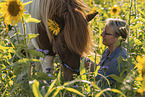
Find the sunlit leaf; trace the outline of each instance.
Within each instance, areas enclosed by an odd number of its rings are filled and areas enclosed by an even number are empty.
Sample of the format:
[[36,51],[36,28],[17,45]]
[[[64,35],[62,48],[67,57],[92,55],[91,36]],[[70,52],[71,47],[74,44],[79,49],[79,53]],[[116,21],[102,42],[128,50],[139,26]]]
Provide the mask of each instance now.
[[39,89],[39,82],[36,80],[34,80],[34,83],[32,85],[33,95],[34,93],[35,97],[43,97],[40,92]]
[[98,71],[100,68],[100,66],[97,66],[95,72],[94,71],[95,75],[96,77],[98,73]]
[[52,97],[56,97],[59,92],[65,88],[62,86],[59,87],[57,87],[57,88],[53,95],[52,96]]
[[57,80],[56,78],[51,84],[48,89],[47,93],[46,93],[45,97],[48,97],[50,94],[54,89],[53,88]]
[[86,96],[77,90],[72,88],[66,87],[64,88],[69,91],[77,94],[81,96]]
[[40,34],[28,34],[28,39],[30,40],[38,36]]
[[30,14],[24,14],[23,16],[26,22],[27,23],[31,22],[38,23],[41,21],[35,18],[32,18]]
[[33,0],[29,1],[25,3],[23,3],[24,6],[29,4],[33,2]]
[[142,42],[138,39],[134,39],[136,45],[142,45]]
[[126,97],[122,92],[116,89],[107,88],[107,89],[102,90],[102,91],[95,95],[95,97],[100,97],[104,92],[108,91],[112,91],[112,92],[120,94],[124,97]]

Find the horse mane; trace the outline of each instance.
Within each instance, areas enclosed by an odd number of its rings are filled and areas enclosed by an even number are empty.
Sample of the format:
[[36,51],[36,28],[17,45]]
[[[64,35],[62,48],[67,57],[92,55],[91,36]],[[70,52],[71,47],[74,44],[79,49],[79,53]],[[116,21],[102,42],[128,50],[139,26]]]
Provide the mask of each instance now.
[[51,5],[49,11],[48,17],[51,19],[52,19],[57,15],[59,17],[63,17],[64,21],[64,26],[62,30],[63,30],[62,32],[64,33],[64,37],[67,47],[72,51],[80,55],[85,54],[86,54],[90,51],[91,37],[90,32],[88,27],[88,23],[85,16],[86,14],[85,9],[85,5],[79,0],[51,0]]
[[[37,19],[41,19],[43,24],[44,25],[48,35],[50,42],[52,42],[54,38],[53,34],[50,33],[47,24],[48,18],[53,20],[56,21],[55,18],[56,16],[64,19],[63,22],[64,20],[63,28],[60,33],[63,32],[64,34],[64,36],[65,42],[68,48],[72,51],[80,55],[85,54],[86,54],[90,51],[91,39],[91,35],[89,30],[88,23],[85,16],[86,16],[85,7],[86,7],[82,2],[81,0],[34,0],[32,4],[31,3],[31,8],[29,8],[31,12],[32,17],[35,16],[33,17],[37,16]],[[37,26],[35,25],[33,29],[36,29],[34,30],[36,33]],[[34,9],[31,11],[32,7]],[[57,24],[61,24],[61,21],[60,23]],[[40,11],[39,9],[40,7]],[[38,3],[35,3],[36,2]],[[39,8],[36,8],[37,7]]]

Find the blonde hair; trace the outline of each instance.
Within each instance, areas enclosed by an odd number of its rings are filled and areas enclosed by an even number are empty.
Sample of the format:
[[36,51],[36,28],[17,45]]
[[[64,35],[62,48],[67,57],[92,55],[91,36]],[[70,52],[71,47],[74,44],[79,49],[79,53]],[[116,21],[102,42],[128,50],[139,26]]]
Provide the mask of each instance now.
[[119,19],[114,19],[110,18],[106,20],[107,23],[106,24],[107,26],[112,27],[114,35],[114,36],[119,37],[120,36],[124,39],[122,40],[126,40],[127,36],[126,22],[126,21]]

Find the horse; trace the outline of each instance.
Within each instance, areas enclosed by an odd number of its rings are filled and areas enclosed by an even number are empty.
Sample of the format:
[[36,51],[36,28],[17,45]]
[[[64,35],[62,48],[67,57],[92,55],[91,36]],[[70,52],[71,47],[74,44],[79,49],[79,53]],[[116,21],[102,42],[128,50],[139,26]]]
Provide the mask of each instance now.
[[[41,58],[42,62],[42,66],[43,72],[47,72],[47,68],[50,72],[52,68],[53,70],[53,61],[57,53],[61,61],[64,79],[65,81],[69,81],[73,79],[73,75],[74,73],[79,74],[80,60],[82,56],[86,54],[90,51],[91,41],[91,33],[89,29],[89,25],[88,22],[94,18],[98,13],[98,12],[86,15],[86,6],[82,1],[78,0],[33,0],[33,1],[28,7],[28,11],[31,15],[31,16],[40,20],[42,21],[39,23],[29,23],[28,26],[28,33],[37,33],[40,35],[32,40],[32,45],[29,46],[30,49],[34,48],[38,50],[44,51],[48,51],[49,52],[45,53],[45,58]],[[59,33],[56,35],[49,29],[48,24],[48,19],[49,19],[58,24],[60,29]]]

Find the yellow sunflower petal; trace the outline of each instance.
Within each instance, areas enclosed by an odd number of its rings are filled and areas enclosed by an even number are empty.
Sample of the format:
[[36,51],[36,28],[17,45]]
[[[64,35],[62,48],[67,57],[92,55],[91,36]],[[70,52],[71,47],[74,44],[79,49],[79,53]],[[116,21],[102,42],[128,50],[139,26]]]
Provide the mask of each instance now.
[[52,31],[52,34],[57,35],[58,35],[58,34],[60,31],[59,25],[55,22],[50,19],[49,18],[47,24],[50,31]]
[[138,55],[136,59],[139,63],[142,59],[141,56]]
[[143,81],[143,79],[141,75],[138,75],[140,76],[134,79],[137,81]]
[[118,15],[120,11],[120,7],[118,5],[114,5],[111,9],[110,14],[113,15]]
[[15,25],[21,21],[22,17],[22,15],[24,14],[25,8],[24,10],[24,6],[21,1],[20,3],[20,0],[5,0],[5,2],[0,3],[0,5],[2,5],[0,10],[0,14],[1,12],[3,17],[4,16],[5,21],[9,24]]
[[139,63],[137,63],[135,64],[138,69],[141,70],[143,69],[143,65]]
[[142,95],[143,95],[143,88],[141,87],[136,91],[139,93]]

